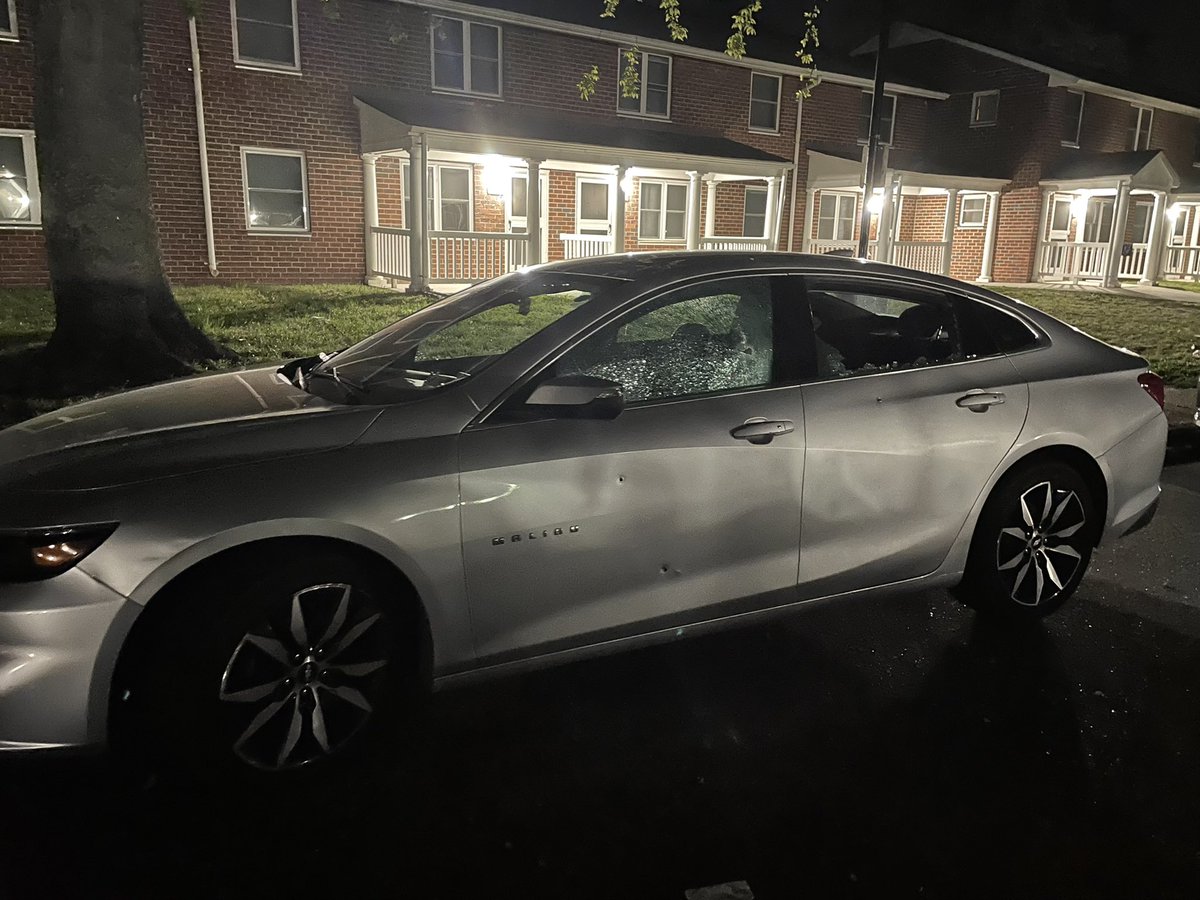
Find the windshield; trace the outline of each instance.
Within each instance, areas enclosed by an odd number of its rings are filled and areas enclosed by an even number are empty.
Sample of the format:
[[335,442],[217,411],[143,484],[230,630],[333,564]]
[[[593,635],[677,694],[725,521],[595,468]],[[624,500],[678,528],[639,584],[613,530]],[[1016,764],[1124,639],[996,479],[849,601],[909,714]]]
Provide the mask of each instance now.
[[468,377],[619,282],[612,279],[563,273],[517,273],[463,291],[418,311],[313,367],[312,376],[328,378],[361,395],[370,393],[372,402],[386,402],[394,395],[410,395],[451,385]]

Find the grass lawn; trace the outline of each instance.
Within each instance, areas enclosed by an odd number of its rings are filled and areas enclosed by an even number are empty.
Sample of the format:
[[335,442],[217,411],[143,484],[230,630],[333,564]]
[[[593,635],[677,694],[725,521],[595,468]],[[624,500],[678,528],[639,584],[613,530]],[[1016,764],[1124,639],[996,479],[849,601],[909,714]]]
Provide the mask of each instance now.
[[[426,305],[432,298],[358,285],[301,285],[283,286],[178,287],[177,296],[188,317],[219,342],[234,350],[245,364],[279,361],[343,347]],[[1105,341],[1127,347],[1145,356],[1170,385],[1194,387],[1200,363],[1190,355],[1192,343],[1200,344],[1200,304],[1174,303],[1168,300],[1081,291],[1020,288],[1007,292]],[[49,291],[37,289],[0,289],[0,354],[43,344],[53,329],[53,307]],[[482,322],[489,334],[529,328],[530,320]],[[54,408],[64,402],[15,397],[36,412]],[[544,312],[552,319],[562,312],[548,308]],[[463,339],[467,335],[446,334],[446,339]],[[495,338],[511,346],[511,337]]]
[[1200,293],[1200,282],[1167,280],[1156,282],[1156,286],[1176,289],[1196,293]]

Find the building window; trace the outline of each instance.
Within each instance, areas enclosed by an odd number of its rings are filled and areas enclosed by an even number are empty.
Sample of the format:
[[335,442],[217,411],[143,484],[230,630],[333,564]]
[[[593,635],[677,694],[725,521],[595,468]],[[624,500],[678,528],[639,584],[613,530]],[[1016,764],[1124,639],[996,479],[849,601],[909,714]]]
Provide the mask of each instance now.
[[973,93],[970,124],[972,127],[995,125],[998,119],[998,110],[1000,95],[998,90],[982,92]]
[[[883,106],[880,127],[880,143],[891,145],[893,139],[896,102],[896,96],[885,94],[883,98]],[[861,97],[860,112],[858,126],[858,142],[863,143],[868,142],[872,109],[873,94],[868,91],[863,91]]]
[[766,188],[754,187],[747,187],[745,190],[742,235],[748,237],[764,237],[767,232],[766,212],[768,192]]
[[40,225],[40,194],[37,177],[33,131],[0,129],[0,225]]
[[849,241],[853,239],[854,221],[858,196],[851,194],[821,192],[818,220],[818,240],[827,241]]
[[960,209],[959,226],[966,228],[974,228],[983,227],[985,222],[987,203],[987,198],[985,194],[966,194],[962,196]]
[[[620,112],[660,118],[669,118],[671,71],[671,58],[667,56],[634,51],[636,61],[634,67],[637,74],[639,86],[639,97],[624,97],[619,88],[617,106]],[[621,48],[618,57],[618,73],[623,74],[629,63],[627,58],[628,48]]]
[[1154,109],[1143,107],[1133,107],[1134,113],[1130,128],[1130,146],[1133,151],[1150,149],[1150,142]]
[[778,76],[758,73],[751,73],[751,89],[749,115],[749,130],[754,131],[779,132],[779,115],[782,78]]
[[434,16],[431,23],[432,45],[432,83],[435,90],[463,92],[491,96],[500,96],[501,31],[499,27],[447,17]]
[[309,228],[306,163],[304,153],[297,151],[250,148],[242,148],[242,158],[247,226],[250,231],[285,233],[307,232]]
[[230,0],[234,24],[233,35],[235,63],[251,66],[295,70],[299,69],[299,53],[296,0]]
[[1138,244],[1148,243],[1153,207],[1153,202],[1134,202],[1133,209],[1133,219],[1130,231],[1133,243]]
[[[446,231],[467,232],[472,230],[473,192],[472,168],[468,165],[435,164],[428,167],[426,182],[426,229],[434,231]],[[402,165],[403,197],[403,221],[406,228],[412,228],[410,169],[408,162]]]
[[607,179],[583,176],[577,176],[576,193],[576,234],[605,235],[610,234],[610,197],[611,185]]
[[639,183],[639,224],[638,239],[645,241],[666,241],[683,242],[685,238],[687,201],[688,188],[686,184],[642,179]]
[[1067,91],[1063,120],[1063,129],[1061,140],[1063,146],[1079,148],[1082,125],[1082,120],[1084,108],[1085,94],[1077,91]]
[[15,0],[0,0],[0,39],[5,39],[16,40],[18,37]]
[[1047,227],[1047,239],[1053,241],[1066,241],[1069,237],[1072,218],[1072,211],[1073,199],[1071,195],[1055,195],[1052,200]]

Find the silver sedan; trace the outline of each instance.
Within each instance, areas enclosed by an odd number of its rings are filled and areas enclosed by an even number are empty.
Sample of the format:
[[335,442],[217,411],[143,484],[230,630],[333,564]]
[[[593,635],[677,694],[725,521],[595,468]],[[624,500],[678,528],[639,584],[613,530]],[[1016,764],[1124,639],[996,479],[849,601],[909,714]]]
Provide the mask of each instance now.
[[983,615],[1032,619],[1058,608],[1080,584],[1094,546],[1146,523],[1155,510],[1167,431],[1161,383],[1138,355],[1106,345],[1026,305],[971,285],[862,261],[794,255],[690,253],[615,256],[545,265],[481,284],[421,310],[349,349],[276,367],[223,373],[132,391],[47,414],[0,433],[0,749],[93,746],[117,739],[172,763],[279,771],[345,758],[404,714],[410,691],[759,619],[816,599],[948,586]]

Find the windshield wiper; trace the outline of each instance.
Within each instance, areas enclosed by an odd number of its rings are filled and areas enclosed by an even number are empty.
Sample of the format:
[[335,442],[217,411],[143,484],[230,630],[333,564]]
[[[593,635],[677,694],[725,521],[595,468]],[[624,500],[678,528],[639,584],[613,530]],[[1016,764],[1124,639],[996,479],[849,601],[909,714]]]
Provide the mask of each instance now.
[[338,366],[332,366],[318,371],[312,370],[302,374],[306,380],[321,378],[331,380],[341,387],[358,395],[367,393],[366,387],[358,382],[341,375],[337,372]]

